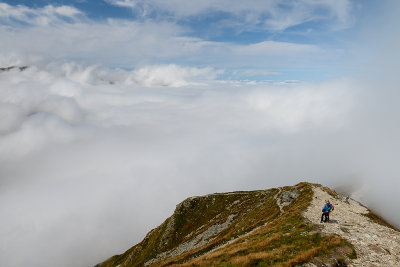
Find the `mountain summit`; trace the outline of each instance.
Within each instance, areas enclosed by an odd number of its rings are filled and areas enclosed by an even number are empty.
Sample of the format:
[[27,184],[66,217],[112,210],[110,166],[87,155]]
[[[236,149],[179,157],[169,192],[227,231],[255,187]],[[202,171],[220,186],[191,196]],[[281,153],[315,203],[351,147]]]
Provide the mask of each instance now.
[[[131,248],[121,255],[117,255],[96,266],[100,267],[119,266],[251,266],[400,266],[400,232],[358,202],[320,185],[304,183],[293,186],[246,192],[219,193],[189,198],[178,204],[173,215],[167,219],[158,227],[147,234],[143,241]],[[320,223],[322,206],[328,198],[335,208],[330,217],[330,222]]]

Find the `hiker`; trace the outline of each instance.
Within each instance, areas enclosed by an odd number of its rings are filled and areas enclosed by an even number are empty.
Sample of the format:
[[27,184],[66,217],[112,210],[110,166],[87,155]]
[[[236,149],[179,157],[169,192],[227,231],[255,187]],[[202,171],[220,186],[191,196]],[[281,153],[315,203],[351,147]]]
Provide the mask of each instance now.
[[329,221],[329,216],[331,211],[332,212],[334,209],[334,207],[332,203],[330,203],[329,199],[328,201],[328,205],[329,209],[328,212],[327,221]]
[[328,203],[330,202],[327,200],[325,200],[325,204],[322,210],[321,223],[323,222],[327,222],[329,215],[330,205]]

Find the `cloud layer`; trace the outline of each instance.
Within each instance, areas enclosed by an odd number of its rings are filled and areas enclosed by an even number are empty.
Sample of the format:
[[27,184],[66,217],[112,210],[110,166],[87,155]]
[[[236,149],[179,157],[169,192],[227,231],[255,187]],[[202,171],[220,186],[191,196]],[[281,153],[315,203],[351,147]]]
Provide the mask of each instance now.
[[[162,222],[173,210],[176,204],[188,196],[225,191],[258,189],[297,183],[305,180],[333,186],[349,185],[348,180],[356,181],[356,192],[369,192],[367,199],[379,207],[391,201],[400,201],[393,197],[375,198],[384,194],[391,195],[396,171],[392,149],[386,145],[383,136],[391,119],[378,118],[383,131],[372,131],[369,124],[378,125],[378,120],[370,118],[370,95],[380,95],[367,85],[346,79],[321,83],[287,83],[220,81],[214,79],[216,71],[209,68],[197,68],[174,65],[152,65],[129,71],[109,69],[69,62],[64,64],[52,63],[40,67],[32,66],[21,72],[17,68],[0,74],[1,114],[0,165],[1,175],[0,212],[9,219],[0,222],[1,235],[5,241],[1,247],[0,264],[7,266],[23,266],[29,264],[44,266],[86,266],[98,262],[111,255],[122,251],[141,239],[148,230]],[[382,213],[397,223],[399,218],[381,208]],[[380,180],[381,187],[376,186],[376,176],[385,174]],[[395,138],[390,135],[385,137],[393,146]]]
[[285,178],[285,184],[328,173],[317,171],[305,171],[307,162],[318,155],[310,155],[308,160],[296,162],[294,154],[307,153],[310,140],[301,136],[321,132],[327,133],[338,131],[349,124],[347,115],[353,104],[352,85],[349,81],[321,84],[281,84],[214,81],[212,70],[172,65],[147,66],[133,71],[112,70],[72,63],[60,65],[50,64],[41,68],[32,66],[21,73],[17,68],[0,74],[1,113],[2,117],[0,126],[1,212],[8,219],[1,222],[1,236],[7,241],[1,248],[1,266],[20,266],[28,264],[44,266],[87,266],[128,247],[142,238],[144,233],[167,217],[178,202],[188,196],[212,192],[263,188],[281,184],[278,179]]

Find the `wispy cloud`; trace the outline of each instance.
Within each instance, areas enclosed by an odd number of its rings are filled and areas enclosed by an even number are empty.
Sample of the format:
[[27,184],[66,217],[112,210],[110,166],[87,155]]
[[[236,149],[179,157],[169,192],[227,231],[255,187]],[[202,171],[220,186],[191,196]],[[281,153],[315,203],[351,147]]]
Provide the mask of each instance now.
[[271,56],[294,55],[309,54],[318,53],[322,52],[320,48],[314,45],[300,44],[285,42],[267,41],[262,42],[248,45],[238,46],[234,48],[237,54],[249,56],[267,56],[265,55]]
[[114,5],[131,8],[139,12],[144,16],[149,15],[159,17],[168,16],[166,17],[180,19],[195,16],[207,16],[213,13],[219,12],[228,13],[234,16],[237,21],[241,21],[242,26],[247,24],[253,26],[253,30],[255,25],[260,29],[272,31],[282,31],[288,28],[308,22],[327,23],[329,29],[341,29],[346,28],[352,25],[354,19],[350,16],[352,9],[352,4],[349,0],[329,1],[302,0],[300,1],[279,1],[281,0],[267,1],[253,0],[244,2],[242,1],[233,1],[199,0],[189,2],[182,0],[167,1],[157,0],[144,1],[140,0],[108,0],[108,2]]
[[213,42],[191,37],[185,37],[184,30],[174,23],[164,22],[132,22],[117,20],[110,20],[104,23],[60,23],[56,26],[50,25],[27,27],[0,28],[0,32],[3,37],[0,47],[3,55],[18,55],[35,61],[39,58],[51,58],[55,60],[62,60],[77,59],[88,63],[109,66],[134,68],[146,64],[155,64],[176,63],[184,65],[197,64],[204,66],[210,66],[220,69],[245,66],[262,67],[273,71],[276,66],[283,66],[294,62],[305,67],[318,62],[321,56],[334,58],[337,53],[336,51],[325,51],[315,45],[298,44],[288,42],[266,41],[253,44],[237,44],[225,42]]
[[[14,55],[25,60],[25,65],[31,62],[35,64],[42,58],[62,61],[77,60],[92,64],[128,68],[134,68],[150,64],[172,64],[210,66],[216,69],[226,69],[230,72],[243,67],[262,68],[274,72],[284,73],[288,66],[306,70],[324,66],[329,69],[333,62],[341,59],[341,53],[336,49],[323,49],[317,44],[306,44],[289,41],[260,40],[248,43],[237,43],[225,41],[209,41],[191,35],[187,27],[174,20],[161,20],[149,18],[144,20],[110,19],[99,21],[90,20],[78,9],[68,6],[54,6],[50,5],[40,8],[31,8],[24,6],[13,6],[2,3],[1,7],[3,11],[0,19],[4,26],[0,28],[0,33],[3,37],[0,47],[3,55],[2,60],[7,57],[15,59]],[[240,7],[245,8],[246,5],[239,4],[233,11],[241,15]],[[202,4],[207,4],[219,6],[216,2],[211,1]],[[127,4],[136,2],[123,1]],[[162,6],[161,2],[153,2]],[[246,26],[241,25],[238,29]]]
[[31,8],[24,6],[20,5],[16,6],[12,6],[5,3],[0,3],[0,23],[7,25],[15,25],[19,23],[38,26],[46,26],[52,24],[64,23],[71,19],[74,22],[81,20],[84,15],[82,12],[74,7],[68,6],[58,6],[48,5],[42,8]]
[[184,68],[177,65],[172,64],[170,65],[156,65],[143,67],[135,70],[130,74],[127,80],[128,84],[132,82],[148,87],[166,86],[173,87],[178,87],[192,85],[202,81],[207,81],[214,80],[218,73],[222,73],[222,71],[217,71],[211,68],[202,68],[202,69],[191,67]]

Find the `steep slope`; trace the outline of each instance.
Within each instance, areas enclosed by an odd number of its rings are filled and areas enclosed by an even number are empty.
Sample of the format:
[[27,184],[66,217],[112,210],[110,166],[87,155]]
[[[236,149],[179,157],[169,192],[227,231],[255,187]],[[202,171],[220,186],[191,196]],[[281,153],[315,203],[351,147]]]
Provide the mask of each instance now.
[[[117,255],[98,265],[102,267],[111,266],[239,266],[247,265],[273,266],[292,266],[304,264],[311,266],[337,266],[356,265],[364,261],[363,255],[370,250],[379,250],[379,243],[366,249],[359,247],[364,245],[354,241],[352,231],[357,227],[357,223],[368,222],[365,226],[372,227],[371,231],[378,229],[387,234],[399,236],[399,232],[371,221],[366,215],[370,214],[368,210],[353,200],[349,200],[348,208],[345,198],[322,186],[305,183],[301,183],[296,186],[257,191],[227,193],[188,198],[177,206],[174,214],[161,225],[147,234],[144,240],[121,255]],[[332,215],[332,223],[319,225],[321,206],[326,198],[334,199],[335,211]],[[381,248],[393,257],[382,258],[380,262],[397,263],[398,250],[393,245],[400,244],[397,238],[392,245]],[[357,217],[356,221],[346,219]],[[362,256],[356,259],[357,253]],[[345,225],[352,224],[354,228]],[[335,217],[340,214],[344,217]]]

